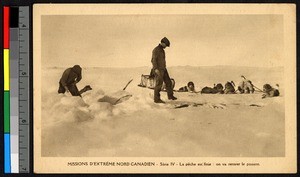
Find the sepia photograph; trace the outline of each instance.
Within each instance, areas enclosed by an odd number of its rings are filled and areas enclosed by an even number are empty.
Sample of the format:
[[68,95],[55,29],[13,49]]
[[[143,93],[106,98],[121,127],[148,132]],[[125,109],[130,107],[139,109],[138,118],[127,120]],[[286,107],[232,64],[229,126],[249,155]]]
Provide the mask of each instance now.
[[[178,172],[182,173],[257,172],[296,172],[296,93],[295,6],[287,4],[271,5],[198,4],[192,5],[149,4],[117,5],[96,5],[36,4],[33,9],[34,55],[34,124],[35,172],[44,173],[70,172],[83,173],[107,173]],[[273,164],[281,164],[279,168]]]

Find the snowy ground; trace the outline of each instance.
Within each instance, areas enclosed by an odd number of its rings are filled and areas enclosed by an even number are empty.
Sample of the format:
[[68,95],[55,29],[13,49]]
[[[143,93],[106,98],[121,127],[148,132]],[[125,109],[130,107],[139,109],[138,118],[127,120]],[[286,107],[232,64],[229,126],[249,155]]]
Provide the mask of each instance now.
[[[137,86],[140,82],[140,74],[149,74],[150,68],[146,67],[134,68],[83,68],[83,78],[77,87],[82,88],[86,85],[90,85],[94,89],[83,94],[83,98],[57,94],[58,84],[61,75],[65,68],[43,68],[42,78],[42,156],[75,157],[103,156],[130,157],[155,157],[159,156],[170,157],[196,156],[201,157],[276,157],[285,155],[285,134],[283,68],[259,68],[222,66],[208,67],[197,67],[186,66],[182,67],[171,67],[168,74],[176,80],[175,90],[184,85],[189,81],[194,81],[197,91],[206,86],[211,86],[215,83],[223,83],[233,80],[237,85],[241,79],[239,75],[244,75],[260,88],[266,83],[274,85],[278,83],[280,87],[281,97],[261,99],[261,93],[225,95],[221,94],[213,95],[205,95],[189,93],[174,93],[178,100],[168,102],[193,102],[202,104],[196,107],[190,107],[178,109],[174,109],[171,104],[153,104],[153,90],[142,88]],[[116,105],[104,102],[97,102],[106,95],[120,97],[127,94],[133,94],[130,98]],[[120,91],[131,78],[133,81],[124,92]],[[166,93],[162,93],[162,99],[166,100]]]

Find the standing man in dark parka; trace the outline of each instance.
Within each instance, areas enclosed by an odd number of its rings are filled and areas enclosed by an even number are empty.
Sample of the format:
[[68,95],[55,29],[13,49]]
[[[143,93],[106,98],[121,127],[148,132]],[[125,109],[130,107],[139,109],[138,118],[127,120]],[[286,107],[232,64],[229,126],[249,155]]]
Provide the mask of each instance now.
[[169,100],[174,100],[178,99],[173,95],[172,83],[167,70],[166,67],[165,51],[163,50],[167,47],[170,47],[170,42],[165,36],[161,41],[161,42],[157,47],[156,46],[152,52],[152,59],[151,61],[153,66],[151,71],[151,75],[155,75],[156,84],[154,90],[154,102],[157,103],[166,103],[160,99],[160,93],[162,86],[163,82],[165,82],[167,94]]

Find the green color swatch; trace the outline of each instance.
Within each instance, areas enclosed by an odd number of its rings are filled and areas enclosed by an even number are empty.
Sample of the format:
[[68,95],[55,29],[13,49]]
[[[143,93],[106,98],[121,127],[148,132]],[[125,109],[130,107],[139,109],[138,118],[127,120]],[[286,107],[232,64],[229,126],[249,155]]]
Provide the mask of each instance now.
[[4,91],[4,133],[10,133],[10,92],[8,91]]

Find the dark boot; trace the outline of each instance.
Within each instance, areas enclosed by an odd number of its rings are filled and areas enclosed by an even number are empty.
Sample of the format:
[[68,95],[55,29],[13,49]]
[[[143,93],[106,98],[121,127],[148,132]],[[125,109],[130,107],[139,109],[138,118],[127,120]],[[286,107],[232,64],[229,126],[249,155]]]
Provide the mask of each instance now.
[[66,91],[62,84],[59,82],[59,86],[58,93],[65,93]]
[[177,100],[177,98],[176,97],[172,95],[173,96],[171,96],[167,99],[172,100]]
[[158,100],[153,101],[156,103],[161,103],[165,104],[165,102],[160,99]]

